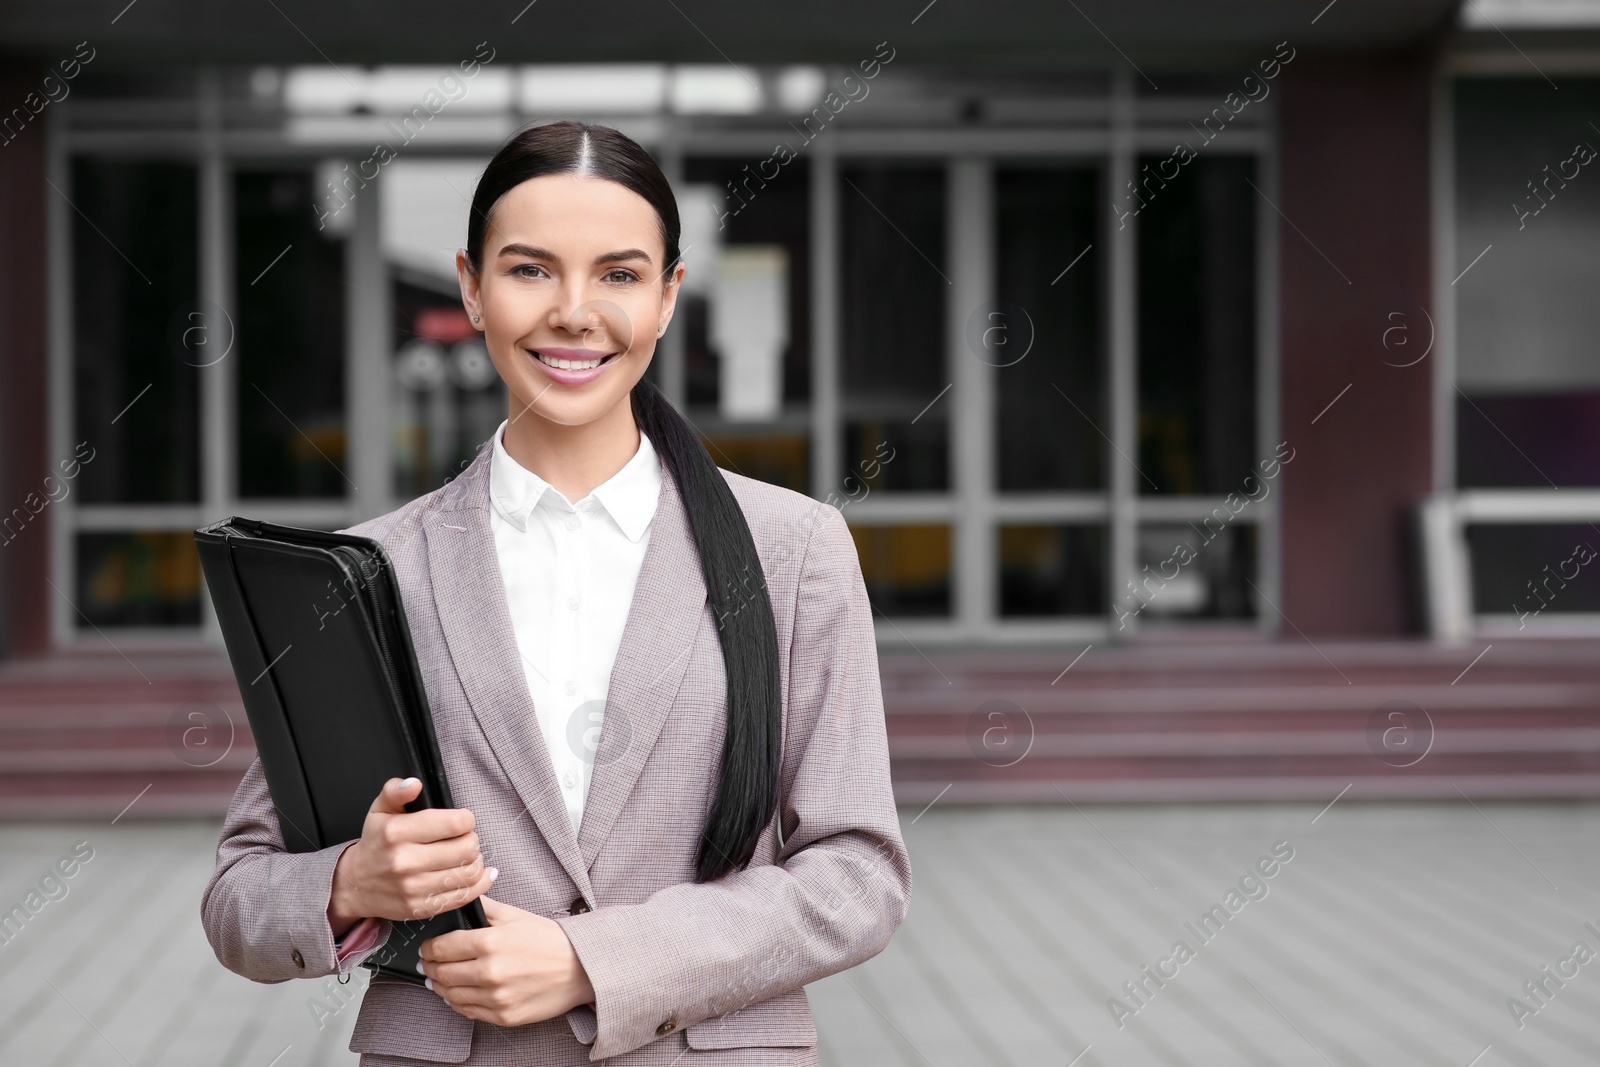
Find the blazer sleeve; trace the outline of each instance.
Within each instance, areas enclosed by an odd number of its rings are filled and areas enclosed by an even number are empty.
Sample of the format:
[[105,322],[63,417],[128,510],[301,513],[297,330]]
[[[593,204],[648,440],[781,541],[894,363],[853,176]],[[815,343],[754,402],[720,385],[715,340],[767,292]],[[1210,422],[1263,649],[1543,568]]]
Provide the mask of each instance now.
[[800,568],[788,670],[788,734],[799,751],[785,754],[785,775],[793,774],[781,802],[782,845],[772,864],[755,865],[712,882],[671,885],[637,904],[603,907],[574,916],[558,916],[595,990],[596,1034],[589,1059],[596,1062],[655,1041],[669,1017],[675,1030],[761,1001],[859,964],[882,951],[908,910],[912,879],[891,787],[884,712],[872,616],[853,540],[838,508],[820,504]]
[[340,956],[327,915],[334,870],[340,856],[353,840],[313,852],[287,852],[278,816],[258,756],[240,783],[226,815],[217,850],[215,869],[202,895],[201,912],[206,935],[219,961],[233,972],[257,982],[276,983],[295,978],[313,978],[349,973],[388,941],[393,924],[381,919],[375,937],[363,937],[361,948]]

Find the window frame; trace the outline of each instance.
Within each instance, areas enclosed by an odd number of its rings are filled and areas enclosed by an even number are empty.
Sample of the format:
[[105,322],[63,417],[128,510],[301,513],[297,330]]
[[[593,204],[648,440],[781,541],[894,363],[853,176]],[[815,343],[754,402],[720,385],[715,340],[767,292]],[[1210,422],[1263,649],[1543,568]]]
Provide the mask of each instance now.
[[1457,468],[1458,327],[1455,282],[1460,272],[1456,224],[1455,86],[1458,80],[1568,75],[1600,79],[1600,47],[1533,47],[1524,50],[1486,38],[1471,43],[1457,39],[1444,53],[1435,70],[1432,89],[1432,282],[1435,318],[1433,495],[1421,506],[1420,522],[1429,631],[1435,639],[1459,644],[1485,637],[1503,638],[1600,637],[1600,612],[1560,612],[1524,628],[1514,613],[1479,611],[1473,601],[1470,559],[1465,533],[1467,524],[1540,525],[1572,521],[1600,523],[1600,489],[1534,487],[1460,489]]
[[[994,299],[992,186],[995,162],[1086,163],[1102,168],[1106,192],[1126,187],[1143,152],[1165,152],[1192,133],[1185,120],[1214,102],[1202,96],[1155,100],[1138,94],[1133,73],[1113,71],[1103,96],[1087,95],[1074,125],[1044,128],[833,128],[803,148],[792,166],[810,167],[811,398],[808,409],[812,497],[827,500],[840,464],[838,169],[853,158],[940,161],[947,169],[947,369],[952,388],[940,402],[961,398],[951,415],[952,487],[947,493],[879,493],[845,507],[847,521],[867,525],[930,521],[952,526],[952,615],[944,619],[874,619],[881,646],[1022,645],[1132,640],[1143,630],[1220,628],[1273,634],[1280,629],[1281,525],[1276,496],[1248,509],[1234,521],[1257,525],[1256,583],[1265,600],[1252,621],[1116,622],[1117,591],[1137,575],[1137,538],[1141,523],[1197,521],[1224,503],[1222,496],[1139,497],[1137,473],[1116,454],[1137,455],[1137,218],[1119,233],[1108,201],[1102,205],[1107,412],[1106,490],[1001,495],[991,482],[995,369],[965,352],[965,316],[971,308]],[[380,183],[362,189],[347,257],[346,372],[347,475],[358,488],[341,500],[239,500],[236,482],[235,370],[230,359],[201,370],[201,501],[191,505],[81,505],[72,497],[60,503],[52,525],[51,578],[61,590],[74,589],[76,533],[111,529],[192,530],[204,521],[240,512],[287,523],[344,526],[393,509],[388,393],[371,385],[389,376],[389,290],[386,272],[357,269],[380,260]],[[342,158],[368,149],[354,136],[346,143],[294,144],[286,132],[222,128],[219,82],[214,71],[201,68],[199,127],[113,130],[72,127],[69,107],[51,116],[48,174],[63,191],[73,154],[193,160],[200,170],[200,299],[231,307],[232,177],[236,166]],[[1104,522],[1108,557],[1106,616],[1002,618],[999,614],[997,542],[1002,523]],[[1263,100],[1257,125],[1232,129],[1204,152],[1255,157],[1262,194],[1256,201],[1256,452],[1271,445],[1279,424],[1278,219],[1267,198],[1278,196],[1276,107]],[[74,211],[57,195],[48,207],[52,453],[70,455],[73,417],[70,237]],[[667,115],[639,132],[676,187],[687,156],[767,157],[775,142],[793,137],[782,124],[730,131]],[[208,598],[203,597],[200,627],[114,630],[119,643],[181,645],[222,640]],[[663,392],[681,407],[685,385],[683,331],[669,330],[658,352]],[[76,608],[57,596],[50,620],[58,647],[91,647],[111,638],[76,626]],[[496,139],[408,147],[409,158],[458,157],[492,152]]]

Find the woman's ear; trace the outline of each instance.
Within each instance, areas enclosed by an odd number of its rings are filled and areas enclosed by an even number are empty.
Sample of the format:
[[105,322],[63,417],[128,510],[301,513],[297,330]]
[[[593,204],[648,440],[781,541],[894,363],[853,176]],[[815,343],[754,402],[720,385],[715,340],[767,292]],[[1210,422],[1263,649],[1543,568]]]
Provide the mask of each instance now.
[[473,270],[466,250],[458,249],[456,255],[456,264],[458,272],[458,279],[463,305],[475,327],[481,331],[487,329],[482,322],[481,299],[478,276]]
[[686,269],[684,262],[680,259],[671,271],[667,273],[660,318],[658,325],[657,338],[663,336],[671,321],[674,314],[678,295],[681,289]]

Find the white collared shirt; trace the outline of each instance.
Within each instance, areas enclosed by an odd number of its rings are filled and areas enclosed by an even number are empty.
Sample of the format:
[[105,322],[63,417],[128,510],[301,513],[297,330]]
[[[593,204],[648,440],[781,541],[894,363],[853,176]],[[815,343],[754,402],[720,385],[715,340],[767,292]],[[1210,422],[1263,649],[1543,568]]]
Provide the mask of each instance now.
[[662,484],[660,461],[649,439],[641,431],[638,451],[618,472],[575,504],[542,478],[518,464],[503,448],[504,422],[495,433],[490,468],[491,525],[521,661],[542,732],[575,833],[580,828],[594,765],[610,678],[644,558]]

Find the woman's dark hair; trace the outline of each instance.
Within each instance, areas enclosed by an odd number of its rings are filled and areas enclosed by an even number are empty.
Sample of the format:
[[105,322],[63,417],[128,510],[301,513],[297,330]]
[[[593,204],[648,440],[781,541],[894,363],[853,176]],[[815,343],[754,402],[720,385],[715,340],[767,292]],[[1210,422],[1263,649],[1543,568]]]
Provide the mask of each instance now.
[[[782,737],[779,663],[776,630],[761,563],[744,514],[730,488],[695,431],[652,383],[642,377],[630,395],[638,428],[648,436],[679,487],[698,550],[710,604],[717,620],[726,673],[727,721],[720,782],[696,856],[696,881],[709,881],[749,865],[759,837],[775,812]],[[671,186],[652,157],[639,144],[611,127],[562,120],[524,129],[507,142],[488,164],[477,185],[469,214],[467,255],[475,272],[481,270],[483,246],[491,211],[500,197],[526,180],[549,174],[586,174],[613,181],[638,194],[654,208],[660,221],[665,253],[664,279],[680,259],[680,218]]]

